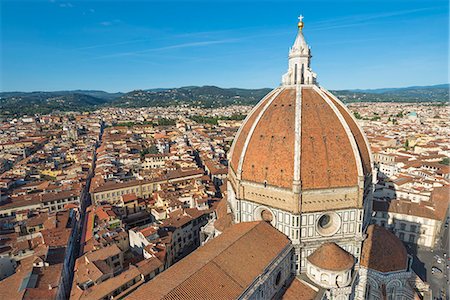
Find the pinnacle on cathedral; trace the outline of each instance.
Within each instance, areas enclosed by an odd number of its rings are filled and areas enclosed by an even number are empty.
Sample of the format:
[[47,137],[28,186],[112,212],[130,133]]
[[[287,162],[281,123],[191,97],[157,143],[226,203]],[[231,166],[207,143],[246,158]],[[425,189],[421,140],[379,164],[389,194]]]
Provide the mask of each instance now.
[[310,66],[311,58],[311,50],[306,41],[303,34],[303,30],[304,24],[302,15],[299,16],[298,31],[297,36],[292,47],[290,48],[289,53],[289,63],[288,72],[282,76],[282,85],[301,85],[305,84],[307,85],[316,84],[316,74],[312,70]]
[[289,57],[300,56],[304,56],[309,57],[310,52],[310,48],[307,44],[303,35],[303,30],[304,24],[302,20],[303,16],[301,15],[299,18],[298,29],[298,33],[295,41],[293,46],[292,46],[290,50]]

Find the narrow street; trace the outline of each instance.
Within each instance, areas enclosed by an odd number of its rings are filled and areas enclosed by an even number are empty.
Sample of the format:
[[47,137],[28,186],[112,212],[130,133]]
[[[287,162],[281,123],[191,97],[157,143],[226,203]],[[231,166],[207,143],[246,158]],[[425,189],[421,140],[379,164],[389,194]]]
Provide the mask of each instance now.
[[[439,235],[438,240],[434,249],[431,249],[423,247],[418,247],[414,256],[413,269],[421,279],[429,283],[432,291],[433,299],[449,299],[449,277],[448,240],[449,229],[443,225],[441,232]],[[431,271],[433,267],[441,270],[436,272]],[[438,263],[437,257],[441,257],[442,261]]]
[[68,291],[66,297],[67,300],[70,296],[70,292],[73,279],[74,271],[74,267],[76,259],[82,254],[83,250],[81,243],[82,236],[85,222],[86,214],[86,210],[91,204],[90,194],[89,192],[91,180],[94,175],[95,168],[96,164],[96,150],[101,144],[103,134],[104,126],[104,122],[102,121],[99,137],[97,142],[93,151],[93,155],[92,164],[86,182],[86,184],[80,195],[80,209],[79,218],[75,224],[75,228],[72,230],[75,230],[74,236],[75,240],[72,244],[73,259],[71,262],[70,269],[68,273],[70,277],[68,280]]

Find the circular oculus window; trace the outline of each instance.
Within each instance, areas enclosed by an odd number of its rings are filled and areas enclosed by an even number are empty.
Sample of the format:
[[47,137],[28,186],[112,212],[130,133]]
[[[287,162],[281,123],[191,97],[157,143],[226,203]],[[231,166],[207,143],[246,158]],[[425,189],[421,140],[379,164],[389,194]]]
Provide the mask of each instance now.
[[316,229],[319,234],[323,236],[330,236],[335,234],[339,229],[341,225],[341,220],[339,216],[339,215],[333,212],[328,212],[330,213],[325,213],[320,216],[317,221]]
[[265,221],[270,223],[271,222],[273,221],[273,216],[271,212],[266,209],[263,209],[261,212],[261,219]]

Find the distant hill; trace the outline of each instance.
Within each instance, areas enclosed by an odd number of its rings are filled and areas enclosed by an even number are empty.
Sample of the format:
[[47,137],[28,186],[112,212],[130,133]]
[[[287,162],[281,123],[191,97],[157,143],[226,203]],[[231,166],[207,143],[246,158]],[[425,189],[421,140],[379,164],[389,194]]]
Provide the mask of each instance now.
[[333,91],[342,101],[347,102],[445,102],[449,100],[449,84],[440,84],[442,85],[424,86],[418,86],[399,88],[372,89],[364,90],[347,90]]
[[[110,93],[102,91],[92,90],[59,91],[51,92],[0,92],[0,115],[19,115],[39,113],[43,114],[55,111],[80,111],[91,110],[105,106],[130,107],[141,107],[183,105],[206,107],[218,107],[236,104],[243,105],[254,105],[272,89],[268,88],[256,89],[222,88],[214,86],[190,86],[178,88],[163,88],[131,91],[127,93]],[[366,90],[337,90],[331,91],[344,102],[443,102],[449,101],[449,84],[431,86],[421,86]]]
[[89,110],[109,102],[108,96],[110,100],[117,97],[115,95],[112,99],[109,94],[105,92],[89,91],[59,91],[57,92],[31,92],[27,93],[21,92],[6,92],[0,93],[0,114],[17,115],[31,114],[39,113],[43,114],[58,110],[65,111]]
[[235,104],[243,105],[248,104],[252,105],[256,103],[272,89],[267,88],[259,89],[245,89],[231,88],[225,89],[213,86],[203,86],[201,87],[185,87],[170,89],[140,90],[132,91],[121,96],[111,102],[111,105],[123,107],[161,106],[182,105],[188,105],[206,107],[214,107],[227,106]]
[[422,86],[415,86],[396,88],[389,88],[369,89],[356,89],[350,90],[354,92],[367,93],[380,94],[388,92],[389,92],[410,91],[428,89],[444,89],[448,90],[450,86],[450,84],[438,84],[440,85]]

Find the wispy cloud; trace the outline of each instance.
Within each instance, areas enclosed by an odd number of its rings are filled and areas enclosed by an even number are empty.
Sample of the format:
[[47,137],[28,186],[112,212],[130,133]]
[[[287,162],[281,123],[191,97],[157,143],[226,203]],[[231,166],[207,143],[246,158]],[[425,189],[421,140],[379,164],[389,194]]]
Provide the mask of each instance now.
[[220,44],[237,42],[240,39],[224,39],[222,40],[202,41],[198,42],[194,42],[184,43],[168,46],[151,49],[149,50],[153,51],[166,50],[182,48],[195,47],[207,46],[216,44]]
[[112,43],[104,44],[100,44],[87,46],[73,49],[74,50],[86,50],[98,48],[102,48],[116,46],[124,45],[129,44],[138,43],[142,42],[149,41],[149,39],[133,39],[135,40],[130,40]]
[[89,9],[85,11],[84,10],[82,14],[84,15],[91,14],[95,13],[95,9],[91,8]]
[[239,39],[224,39],[220,40],[214,40],[206,41],[192,42],[182,43],[168,46],[152,48],[148,49],[135,51],[116,53],[108,55],[99,56],[98,59],[103,58],[108,58],[128,56],[132,56],[141,55],[147,53],[160,51],[178,49],[183,48],[198,47],[202,47],[219,44],[232,43],[239,41]]
[[122,23],[122,21],[118,19],[113,19],[115,20],[107,21],[103,21],[99,23],[100,25],[105,26],[113,26],[111,25]]
[[311,23],[311,25],[308,29],[311,31],[320,30],[325,30],[342,28],[360,26],[360,25],[372,23],[377,20],[387,18],[396,17],[404,15],[412,14],[425,11],[441,9],[441,7],[430,7],[426,8],[396,11],[381,13],[367,14],[359,15],[355,15],[348,17],[339,18],[322,21]]
[[59,7],[66,8],[70,8],[74,7],[72,3],[68,2],[66,3],[61,3],[60,2]]
[[332,41],[317,42],[315,43],[315,47],[320,46],[329,46],[347,44],[354,44],[356,43],[361,45],[362,44],[370,42],[379,41],[383,39],[380,37],[375,37],[373,38],[353,39],[334,40]]

